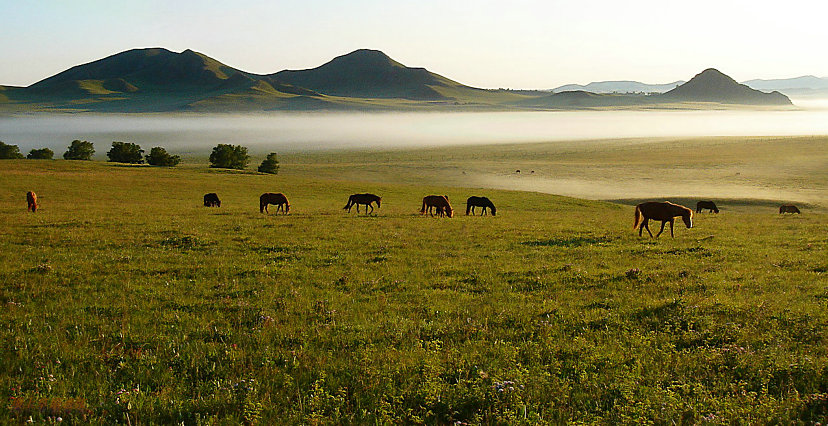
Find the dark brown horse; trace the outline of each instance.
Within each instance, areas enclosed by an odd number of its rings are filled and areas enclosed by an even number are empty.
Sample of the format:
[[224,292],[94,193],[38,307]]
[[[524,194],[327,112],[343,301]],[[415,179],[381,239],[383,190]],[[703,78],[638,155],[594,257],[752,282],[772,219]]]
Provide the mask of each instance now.
[[[343,209],[347,209],[350,214],[350,212],[352,207],[356,206],[357,213],[359,213],[359,205],[365,205],[366,214],[370,214],[373,213],[374,209],[371,203],[376,203],[378,209],[381,207],[381,202],[382,198],[376,195],[368,193],[362,194],[354,194],[350,196],[346,205]],[[368,208],[371,209],[370,213],[368,212]]]
[[781,205],[779,208],[779,214],[788,213],[792,213],[801,214],[800,210],[794,205],[786,204],[788,205]]
[[432,208],[436,209],[440,217],[447,214],[449,218],[454,216],[453,210],[448,200],[448,196],[430,195],[423,198],[422,207],[420,213],[424,215],[427,211],[433,218]]
[[288,214],[290,207],[288,200],[284,194],[280,193],[265,193],[260,196],[260,213],[268,213],[268,205],[272,204],[277,206],[276,214],[281,210],[286,214]]
[[221,205],[220,199],[218,197],[216,193],[207,193],[209,194],[205,194],[203,198],[203,202],[205,207],[220,207]]
[[692,210],[686,207],[668,202],[646,202],[637,205],[635,211],[635,220],[633,229],[638,228],[640,237],[645,227],[652,238],[653,236],[648,225],[648,220],[656,220],[662,222],[660,231],[655,237],[657,238],[664,230],[665,225],[668,221],[670,224],[671,238],[673,235],[674,217],[681,216],[687,228],[692,228],[692,218],[693,214]]
[[38,208],[37,200],[37,196],[34,192],[30,191],[26,194],[28,204],[27,211],[36,212]]
[[696,207],[696,213],[700,213],[703,209],[707,209],[711,211],[710,212],[719,214],[719,210],[716,205],[713,201],[698,201]]
[[477,207],[482,207],[482,211],[481,215],[487,214],[487,208],[490,209],[493,216],[496,215],[496,209],[493,203],[486,197],[482,197],[472,196],[467,199],[467,203],[466,214],[467,216],[471,212],[472,215],[475,215],[474,208]]

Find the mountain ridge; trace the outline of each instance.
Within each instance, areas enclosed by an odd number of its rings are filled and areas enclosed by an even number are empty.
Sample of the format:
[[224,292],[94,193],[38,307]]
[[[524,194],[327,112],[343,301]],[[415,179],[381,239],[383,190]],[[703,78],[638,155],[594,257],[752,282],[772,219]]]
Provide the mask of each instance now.
[[126,50],[98,60],[75,66],[26,87],[0,86],[0,111],[31,110],[83,110],[109,112],[222,111],[314,109],[379,109],[383,110],[436,108],[491,109],[552,109],[650,106],[666,102],[716,102],[724,104],[773,105],[790,105],[790,100],[782,94],[763,94],[738,83],[723,74],[699,83],[699,75],[713,72],[707,69],[686,83],[669,91],[670,95],[604,94],[580,90],[555,93],[527,90],[484,89],[468,86],[423,68],[406,66],[378,50],[359,49],[337,57],[317,67],[301,70],[285,70],[269,74],[255,74],[228,66],[204,54],[188,49],[178,53],[159,47]]

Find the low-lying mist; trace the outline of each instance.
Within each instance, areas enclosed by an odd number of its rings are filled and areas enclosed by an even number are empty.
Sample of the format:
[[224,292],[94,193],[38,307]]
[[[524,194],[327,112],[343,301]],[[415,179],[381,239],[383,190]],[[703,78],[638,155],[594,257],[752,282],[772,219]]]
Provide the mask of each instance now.
[[565,140],[684,136],[797,135],[828,134],[828,108],[811,108],[794,110],[646,111],[617,111],[394,113],[321,113],[213,114],[31,114],[0,117],[0,141],[18,145],[23,153],[33,148],[48,147],[60,154],[73,139],[88,140],[97,144],[99,157],[113,140],[139,143],[146,150],[153,146],[163,146],[176,153],[199,154],[207,152],[218,143],[242,144],[250,148],[251,154],[272,151],[285,152],[356,148],[384,148],[552,141]]

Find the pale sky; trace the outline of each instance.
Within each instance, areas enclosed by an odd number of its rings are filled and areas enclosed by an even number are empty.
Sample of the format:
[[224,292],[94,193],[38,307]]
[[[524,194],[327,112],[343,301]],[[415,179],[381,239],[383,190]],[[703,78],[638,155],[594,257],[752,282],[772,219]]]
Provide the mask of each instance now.
[[716,0],[602,0],[556,1],[545,0],[475,1],[303,0],[277,1],[104,0],[38,1],[0,0],[0,84],[25,86],[73,66],[133,48],[162,47],[178,52],[190,48],[244,71],[266,74],[285,69],[311,68],[359,48],[379,49],[406,66],[422,67],[468,85],[490,88],[551,88],[570,83],[629,79],[655,84],[690,78],[707,67],[715,67],[739,81],[756,78],[786,78],[809,74],[828,77],[828,56],[825,49],[828,38],[828,4],[820,0],[752,1]]

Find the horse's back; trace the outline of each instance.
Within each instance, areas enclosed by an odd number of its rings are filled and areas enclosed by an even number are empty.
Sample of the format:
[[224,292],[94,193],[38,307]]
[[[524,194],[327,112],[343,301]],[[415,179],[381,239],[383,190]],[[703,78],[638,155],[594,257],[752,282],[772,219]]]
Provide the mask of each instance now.
[[264,203],[273,204],[287,204],[288,202],[287,197],[282,193],[265,193],[260,196],[260,202]]

